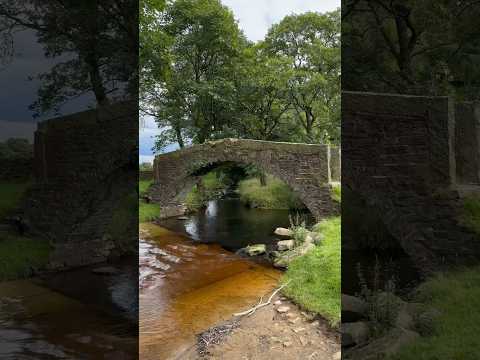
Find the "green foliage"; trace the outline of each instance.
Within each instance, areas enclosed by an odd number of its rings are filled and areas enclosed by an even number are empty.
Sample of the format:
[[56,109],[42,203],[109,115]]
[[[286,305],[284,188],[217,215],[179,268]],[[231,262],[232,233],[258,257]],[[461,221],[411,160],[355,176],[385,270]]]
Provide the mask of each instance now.
[[480,234],[480,196],[470,196],[464,200],[463,212],[460,219],[463,224],[478,234]]
[[5,0],[0,3],[0,14],[2,26],[0,38],[26,28],[34,31],[47,57],[57,59],[55,65],[45,73],[37,74],[26,74],[39,79],[38,99],[31,105],[38,115],[51,111],[57,111],[68,101],[87,93],[93,93],[98,104],[106,104],[110,97],[119,97],[127,95],[118,89],[126,89],[128,94],[137,97],[137,63],[134,55],[138,50],[137,38],[138,24],[138,3],[127,0],[81,1],[53,1],[31,0],[27,1]]
[[443,95],[451,94],[464,99],[478,99],[478,89],[480,85],[480,72],[475,60],[478,55],[480,46],[480,36],[477,31],[480,8],[475,2],[467,1],[437,0],[394,0],[389,2],[364,0],[347,0],[342,8],[342,38],[343,46],[346,51],[342,67],[342,87],[347,90]]
[[304,219],[297,213],[295,216],[289,215],[290,227],[289,227],[292,232],[292,238],[294,239],[295,245],[296,246],[303,244],[309,232],[307,228],[306,227],[306,223]]
[[224,193],[225,189],[231,185],[230,181],[227,175],[222,172],[212,171],[202,177],[200,181],[200,187],[197,183],[187,195],[185,201],[188,211],[195,211],[206,205],[209,200],[220,198]]
[[133,246],[128,234],[130,230],[136,226],[137,220],[137,213],[139,213],[139,203],[137,197],[137,193],[135,193],[124,197],[117,208],[112,213],[110,222],[107,228],[107,232],[119,247],[123,247],[124,250],[134,253],[137,249],[137,245]]
[[173,142],[183,148],[187,142],[202,143],[208,140],[231,137],[281,141],[312,142],[338,142],[340,138],[340,48],[339,44],[340,24],[339,11],[325,14],[311,13],[288,16],[270,30],[265,40],[254,44],[248,41],[240,30],[231,11],[218,0],[179,0],[170,2],[143,0],[141,4],[140,27],[141,106],[143,113],[154,116],[162,132],[156,139],[155,150],[160,151]]
[[0,142],[0,159],[10,159],[14,160],[19,159],[29,159],[33,158],[33,145],[29,143],[27,139],[17,138],[10,138],[4,142]]
[[31,183],[10,183],[0,182],[0,219],[5,216],[10,212],[14,210],[19,205],[22,198],[25,193],[29,187]]
[[293,260],[290,264],[282,280],[283,282],[288,284],[284,290],[285,295],[289,297],[306,309],[317,313],[329,320],[333,326],[338,326],[340,321],[341,307],[341,269],[340,265],[341,255],[341,222],[339,217],[324,220],[314,227],[314,231],[321,233],[324,237],[321,244],[311,251],[304,255]]
[[370,322],[370,326],[373,336],[379,336],[383,334],[394,325],[399,309],[400,304],[397,297],[395,296],[396,282],[394,278],[390,278],[381,285],[380,278],[382,274],[386,274],[390,272],[388,269],[382,269],[377,258],[376,260],[374,271],[373,286],[369,287],[359,264],[358,263],[357,269],[361,290],[359,296],[365,301],[368,306],[367,314]]
[[45,267],[49,259],[51,248],[48,242],[42,239],[36,239],[20,237],[8,236],[0,240],[0,281],[22,278],[30,276],[36,271],[40,270]]
[[406,360],[427,359],[448,360],[452,359],[475,360],[480,358],[480,338],[478,334],[478,325],[480,321],[480,314],[478,310],[480,306],[480,269],[479,266],[445,274],[440,274],[432,278],[419,287],[416,301],[422,302],[427,310],[434,311],[438,315],[431,318],[433,329],[431,336],[423,337],[401,350],[397,356],[391,358],[395,360]]
[[145,194],[149,187],[153,184],[153,180],[140,180],[139,183],[139,195],[141,196]]
[[267,182],[266,186],[262,186],[258,178],[254,178],[241,181],[238,186],[241,201],[254,208],[275,209],[301,209],[305,207],[298,197],[285,183],[278,179],[271,176],[267,176]]
[[333,200],[339,203],[341,203],[341,184],[335,184],[331,186],[331,190],[332,192],[331,196]]
[[142,171],[149,171],[153,170],[153,165],[150,163],[148,162],[144,162],[139,165],[139,170]]
[[140,199],[138,208],[139,216],[139,223],[153,221],[160,216],[160,207],[158,204],[154,203],[146,203],[145,201],[141,200]]

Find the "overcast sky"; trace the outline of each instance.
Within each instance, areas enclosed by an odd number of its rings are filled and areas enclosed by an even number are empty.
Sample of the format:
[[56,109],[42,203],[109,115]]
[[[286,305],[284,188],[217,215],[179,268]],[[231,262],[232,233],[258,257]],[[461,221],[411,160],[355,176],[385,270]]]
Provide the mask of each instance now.
[[[293,13],[303,13],[309,11],[324,12],[333,11],[340,6],[340,0],[221,0],[223,4],[229,7],[233,11],[235,18],[239,21],[239,26],[243,31],[249,40],[256,41],[263,39],[271,25],[280,21],[284,17]],[[148,161],[152,161],[153,155],[151,149],[153,145],[155,135],[159,133],[154,121],[147,119],[145,129],[140,131],[140,162]],[[166,151],[171,151],[174,147],[168,147]]]
[[[51,113],[39,118],[34,118],[34,112],[28,108],[37,98],[37,93],[40,82],[34,78],[40,74],[47,72],[56,64],[67,59],[67,55],[54,58],[45,58],[43,46],[38,43],[36,33],[30,29],[16,32],[13,38],[14,50],[14,55],[10,62],[0,68],[0,142],[10,137],[21,137],[31,140],[38,121],[55,116]],[[94,103],[93,95],[89,94],[67,103],[59,113],[64,115],[84,110]]]

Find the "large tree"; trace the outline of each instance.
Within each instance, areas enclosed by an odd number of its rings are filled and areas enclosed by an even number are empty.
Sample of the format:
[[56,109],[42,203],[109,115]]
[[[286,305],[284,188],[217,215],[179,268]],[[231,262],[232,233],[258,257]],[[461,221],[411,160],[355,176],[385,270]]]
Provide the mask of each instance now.
[[[5,0],[0,3],[1,30],[4,37],[18,29],[30,29],[36,32],[38,40],[44,47],[45,56],[59,59],[49,72],[38,75],[41,82],[38,98],[32,106],[38,113],[57,111],[66,102],[87,93],[93,93],[99,105],[107,104],[112,98],[137,97],[138,80],[136,55],[138,50],[138,3],[131,0],[111,0],[99,1],[93,0],[79,1],[71,0],[53,1],[31,0],[25,1]],[[14,42],[11,47],[16,48]]]
[[440,95],[456,93],[463,96],[478,92],[480,70],[477,65],[480,52],[480,33],[478,29],[478,18],[480,14],[480,2],[472,0],[467,1],[447,0],[401,0],[345,0],[342,9],[344,87],[351,90],[361,90]]
[[287,87],[289,91],[290,100],[296,117],[305,134],[304,140],[308,142],[315,142],[327,140],[339,141],[339,109],[340,87],[340,14],[338,10],[331,13],[321,14],[312,12],[296,15],[287,16],[279,23],[272,26],[265,39],[265,48],[274,55],[287,59],[291,65],[290,77]]

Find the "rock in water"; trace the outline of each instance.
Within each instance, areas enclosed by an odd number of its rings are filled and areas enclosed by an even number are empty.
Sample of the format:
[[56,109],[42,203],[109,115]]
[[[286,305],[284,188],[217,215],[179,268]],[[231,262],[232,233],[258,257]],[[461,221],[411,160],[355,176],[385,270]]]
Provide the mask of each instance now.
[[294,240],[284,240],[277,242],[277,246],[279,251],[281,251],[290,250],[294,248],[294,244],[295,246]]
[[263,254],[266,252],[266,245],[264,244],[256,244],[254,245],[250,245],[245,248],[245,253],[249,255],[250,256],[255,256]]
[[276,228],[276,231],[275,229],[274,234],[281,236],[292,236],[293,234],[292,230],[284,228],[278,227],[280,228]]

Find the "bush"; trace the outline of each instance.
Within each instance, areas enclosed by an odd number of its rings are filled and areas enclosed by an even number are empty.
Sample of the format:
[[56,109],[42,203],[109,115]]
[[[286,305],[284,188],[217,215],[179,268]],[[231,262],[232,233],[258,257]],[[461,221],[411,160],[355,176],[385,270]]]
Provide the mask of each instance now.
[[333,184],[331,188],[331,196],[334,201],[341,203],[341,185],[339,184]]
[[239,185],[240,200],[249,206],[254,208],[273,209],[303,209],[305,206],[298,197],[285,183],[280,180],[270,176],[267,176],[267,186],[261,186],[259,178],[253,178],[241,181]]
[[293,260],[290,264],[282,280],[283,282],[288,284],[284,289],[285,295],[291,298],[297,303],[306,309],[317,313],[329,320],[332,326],[338,326],[340,321],[341,307],[341,269],[340,265],[341,257],[341,224],[339,216],[321,222],[314,227],[314,231],[322,234],[324,238],[321,244],[311,251],[304,255]]

